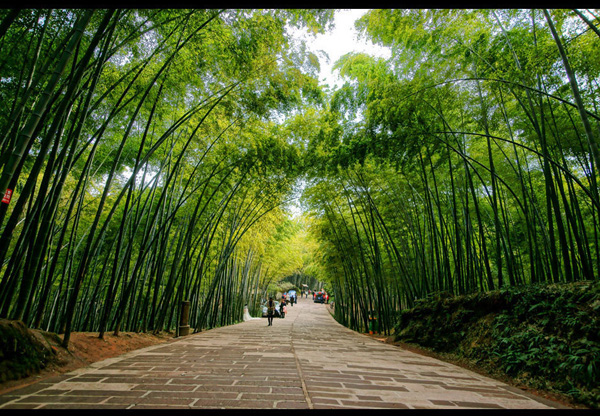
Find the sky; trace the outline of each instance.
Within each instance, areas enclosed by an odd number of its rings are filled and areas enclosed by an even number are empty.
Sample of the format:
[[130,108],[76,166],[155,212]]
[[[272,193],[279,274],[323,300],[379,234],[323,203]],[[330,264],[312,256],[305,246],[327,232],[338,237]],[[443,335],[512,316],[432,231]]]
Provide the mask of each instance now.
[[[345,10],[336,10],[334,17],[335,28],[330,32],[311,36],[305,33],[298,33],[297,35],[303,38],[306,42],[308,49],[319,57],[320,69],[319,81],[323,84],[328,84],[332,89],[343,86],[343,81],[337,74],[338,71],[332,72],[334,63],[342,56],[349,52],[363,52],[376,57],[388,58],[392,55],[389,48],[375,45],[370,41],[363,38],[359,40],[358,33],[354,27],[354,22],[370,10],[367,9],[349,9]],[[296,217],[300,215],[302,210],[296,200],[287,205],[291,217]],[[319,50],[325,51],[329,57],[328,61],[323,55],[318,53]],[[301,188],[303,184],[299,184]]]
[[[336,10],[334,17],[335,29],[327,34],[318,34],[316,37],[307,35],[303,36],[307,43],[308,49],[319,56],[319,60],[321,68],[319,79],[322,83],[330,85],[330,87],[339,86],[343,84],[342,80],[336,74],[332,73],[333,63],[343,55],[349,52],[363,52],[378,57],[389,58],[391,55],[389,48],[382,47],[374,44],[368,40],[358,38],[358,33],[354,27],[354,22],[370,10],[368,9],[348,9],[344,10]],[[319,49],[325,51],[329,57],[329,63],[323,56],[318,54]]]

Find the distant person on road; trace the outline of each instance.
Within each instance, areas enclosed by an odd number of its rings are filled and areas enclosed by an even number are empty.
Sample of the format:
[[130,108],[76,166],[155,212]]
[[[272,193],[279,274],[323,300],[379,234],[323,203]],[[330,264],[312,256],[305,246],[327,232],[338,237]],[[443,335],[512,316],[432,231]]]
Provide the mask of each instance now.
[[294,295],[291,295],[290,298],[290,302],[291,306],[293,306],[295,301],[295,299]]
[[273,318],[275,311],[275,302],[272,297],[269,297],[269,301],[267,303],[267,310],[268,326],[272,326]]
[[315,298],[315,294],[313,290],[312,292],[313,302]]
[[325,302],[328,303],[329,303],[329,296],[327,292],[325,292]]
[[280,312],[280,314],[281,318],[285,318],[286,307],[286,303],[283,299],[279,306]]

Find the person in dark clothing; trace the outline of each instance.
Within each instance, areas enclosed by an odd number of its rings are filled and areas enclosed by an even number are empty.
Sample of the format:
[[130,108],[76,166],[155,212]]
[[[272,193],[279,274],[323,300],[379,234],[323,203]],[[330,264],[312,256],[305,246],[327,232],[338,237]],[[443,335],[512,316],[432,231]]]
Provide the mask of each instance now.
[[281,302],[279,306],[280,310],[280,314],[281,318],[285,318],[285,312],[286,302],[285,300]]
[[275,313],[275,302],[272,297],[270,297],[268,302],[267,303],[267,310],[268,326],[272,326],[273,318],[273,317]]

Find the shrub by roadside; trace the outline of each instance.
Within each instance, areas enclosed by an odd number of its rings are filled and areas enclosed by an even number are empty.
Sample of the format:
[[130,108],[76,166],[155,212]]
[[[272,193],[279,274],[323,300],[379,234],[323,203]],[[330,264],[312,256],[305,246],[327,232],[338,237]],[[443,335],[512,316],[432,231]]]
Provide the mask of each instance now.
[[395,341],[408,342],[466,359],[491,372],[499,372],[524,385],[564,394],[583,404],[596,408],[600,406],[600,282],[579,282],[567,284],[537,285],[511,288],[462,296],[439,293],[419,301],[413,309],[402,311],[395,329]]
[[44,338],[41,334],[29,331],[23,322],[0,319],[0,383],[11,380],[19,379],[36,373],[43,369],[50,363],[56,361],[56,352]]

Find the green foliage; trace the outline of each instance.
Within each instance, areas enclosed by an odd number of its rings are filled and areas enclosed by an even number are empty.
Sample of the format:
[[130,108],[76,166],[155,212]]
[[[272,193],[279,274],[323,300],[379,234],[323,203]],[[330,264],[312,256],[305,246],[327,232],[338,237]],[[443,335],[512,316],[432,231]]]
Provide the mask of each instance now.
[[269,274],[276,273],[278,259],[263,257],[265,242],[277,231],[267,223],[279,224],[286,216],[278,207],[284,205],[296,179],[305,169],[301,152],[307,139],[299,130],[295,141],[290,137],[309,106],[323,106],[325,96],[317,78],[318,61],[302,43],[290,40],[289,25],[319,33],[331,22],[333,10],[166,9],[154,10],[22,10],[3,34],[0,44],[0,65],[3,69],[0,96],[6,104],[0,111],[1,182],[17,181],[14,203],[0,210],[0,316],[22,319],[28,324],[65,332],[65,344],[71,330],[131,330],[160,330],[178,325],[177,307],[185,298],[191,301],[190,321],[197,330],[239,322],[246,302],[254,314]]
[[[331,94],[328,108],[322,110],[320,130],[312,131],[307,148],[309,182],[303,196],[315,219],[314,231],[320,241],[320,261],[325,265],[326,277],[347,302],[336,308],[336,319],[354,329],[364,330],[367,311],[375,309],[389,320],[382,331],[392,328],[397,311],[413,306],[415,300],[433,293],[464,294],[539,283],[597,280],[600,254],[600,199],[597,185],[600,168],[594,146],[598,139],[586,125],[584,114],[598,127],[598,103],[597,65],[572,48],[576,43],[593,56],[600,40],[572,10],[551,10],[551,18],[559,29],[559,39],[553,36],[543,10],[474,10],[386,9],[369,11],[355,24],[365,37],[392,50],[390,59],[375,58],[363,53],[347,53],[334,64],[346,83]],[[425,337],[440,348],[456,342],[455,334],[440,338],[424,329]],[[567,73],[568,61],[576,75],[581,104]],[[557,51],[559,43],[567,48],[567,60]],[[457,321],[441,320],[450,327]]]
[[410,342],[472,360],[481,366],[503,373],[524,384],[537,388],[555,390],[573,397],[577,401],[596,408],[600,407],[600,392],[597,387],[600,381],[600,307],[600,282],[582,282],[572,284],[550,285],[536,285],[461,296],[438,294],[419,300],[414,308],[402,311],[399,315],[395,339]]

